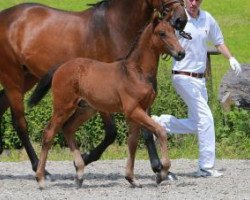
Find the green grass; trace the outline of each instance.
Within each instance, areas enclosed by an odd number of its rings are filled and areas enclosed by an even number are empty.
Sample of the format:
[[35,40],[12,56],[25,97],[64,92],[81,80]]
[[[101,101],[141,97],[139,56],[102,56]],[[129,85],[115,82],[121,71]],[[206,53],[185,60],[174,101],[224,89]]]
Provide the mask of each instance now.
[[[250,45],[249,33],[250,29],[250,11],[249,13],[250,5],[250,0],[233,1],[235,0],[227,0],[219,1],[207,0],[203,1],[202,8],[210,12],[218,22],[220,26],[223,33],[225,42],[231,51],[232,54],[237,58],[240,63],[250,63],[249,49]],[[222,56],[212,56],[212,68],[213,76],[214,90],[217,91],[222,77],[229,68],[229,64],[227,60]]]
[[[177,142],[174,147],[169,145],[169,151],[171,159],[185,158],[190,159],[198,159],[198,148],[197,139],[194,135],[190,136],[191,135],[182,137],[174,136]],[[217,151],[216,151],[218,159],[250,159],[250,139],[246,140],[242,140],[243,144],[234,144],[228,141],[224,141],[220,143],[216,144]],[[100,160],[127,159],[127,146],[125,145],[120,146],[115,144],[109,146],[102,156]],[[3,154],[0,157],[0,162],[13,162],[29,160],[25,150],[21,149],[22,150],[5,150]],[[48,160],[58,161],[61,160],[73,160],[73,157],[68,148],[61,148],[55,145],[49,152]],[[148,159],[148,155],[146,150],[144,146],[139,147],[136,155],[136,159],[144,159],[142,160]],[[41,148],[39,144],[34,145],[35,150],[39,156]]]
[[[250,31],[250,0],[244,0],[239,1],[233,0],[224,0],[220,1],[208,0],[204,0],[203,3],[202,8],[210,12],[218,22],[224,35],[225,41],[234,56],[238,59],[240,63],[250,63],[249,49],[250,45],[249,33]],[[58,1],[52,0],[27,0],[23,1],[19,0],[2,0],[0,3],[0,10],[4,9],[20,3],[29,2],[35,2],[40,3],[61,9],[79,11],[83,10],[87,8],[87,3],[91,3],[98,2],[95,0],[62,0]],[[198,156],[197,137],[193,136],[185,136],[183,137],[177,138],[178,143],[173,147],[170,146],[170,155],[171,159],[184,157],[185,158],[196,159]],[[232,141],[224,141],[217,146],[217,152],[218,158],[237,158],[242,159],[246,158],[250,159],[250,144],[249,139],[243,140],[242,141],[244,149],[240,148],[240,144],[236,144]],[[213,91],[214,91],[216,97],[221,80],[223,76],[229,68],[229,64],[227,60],[221,56],[212,56]],[[102,157],[102,159],[119,159],[126,158],[127,154],[127,147],[114,144],[109,147]],[[0,161],[11,161],[28,160],[27,156],[24,150],[11,150],[10,152],[0,155]],[[62,149],[56,146],[52,150],[49,155],[49,160],[71,160],[72,158],[68,148]],[[139,159],[148,159],[147,153],[144,146],[138,149],[137,158]],[[163,65],[167,64],[170,68],[171,63],[166,63],[160,66],[160,72],[163,73],[170,70]],[[39,145],[35,145],[35,149],[38,154],[41,149]]]
[[67,10],[76,11],[80,11],[85,9],[89,6],[86,5],[89,3],[97,2],[93,0],[5,0],[7,1],[2,0],[1,2],[0,0],[0,8],[1,10],[21,3],[39,3],[53,7]]

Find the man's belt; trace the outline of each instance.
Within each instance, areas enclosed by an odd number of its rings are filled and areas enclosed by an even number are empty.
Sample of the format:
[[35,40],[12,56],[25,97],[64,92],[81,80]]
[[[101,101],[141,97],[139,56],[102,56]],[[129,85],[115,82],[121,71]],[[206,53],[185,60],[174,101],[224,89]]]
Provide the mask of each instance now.
[[178,71],[172,70],[172,74],[177,74],[184,75],[197,78],[201,78],[205,77],[205,73],[196,73],[192,72]]

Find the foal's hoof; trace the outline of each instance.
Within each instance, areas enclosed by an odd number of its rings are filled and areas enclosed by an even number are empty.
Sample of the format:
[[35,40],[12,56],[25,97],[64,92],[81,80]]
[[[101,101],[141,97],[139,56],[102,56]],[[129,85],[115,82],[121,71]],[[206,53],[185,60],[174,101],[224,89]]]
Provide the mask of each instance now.
[[130,177],[126,176],[125,179],[130,183],[132,187],[142,188],[142,186],[137,180],[133,179]]
[[77,189],[81,188],[83,182],[83,178],[80,178],[76,177],[75,180],[75,182]]
[[174,173],[170,172],[169,172],[167,176],[167,180],[171,181],[175,181],[179,179],[177,177]]
[[37,176],[36,179],[38,183],[39,189],[42,190],[45,188],[45,182],[44,178],[39,179]]

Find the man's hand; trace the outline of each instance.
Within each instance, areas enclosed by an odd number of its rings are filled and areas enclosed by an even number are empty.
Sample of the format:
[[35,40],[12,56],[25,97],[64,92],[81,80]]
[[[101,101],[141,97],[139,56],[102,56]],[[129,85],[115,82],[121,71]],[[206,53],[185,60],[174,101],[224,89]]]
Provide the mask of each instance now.
[[240,63],[233,57],[232,57],[229,59],[230,65],[233,71],[234,69],[236,76],[238,76],[241,72],[242,71]]

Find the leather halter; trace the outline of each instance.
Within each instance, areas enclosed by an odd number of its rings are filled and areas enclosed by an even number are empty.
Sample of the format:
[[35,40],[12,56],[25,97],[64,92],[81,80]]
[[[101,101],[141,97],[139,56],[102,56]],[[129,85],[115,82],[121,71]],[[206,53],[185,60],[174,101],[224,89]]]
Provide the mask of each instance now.
[[[180,6],[184,6],[184,1],[182,0],[173,0],[171,1],[170,1],[164,4],[163,7],[163,16],[168,15],[170,19],[170,16],[172,16],[176,9]],[[179,35],[185,38],[186,39],[190,40],[192,39],[191,34],[187,33],[183,30],[179,30]],[[170,7],[168,6],[172,4],[176,4],[172,9],[168,8]],[[171,24],[173,26],[174,26],[172,22]]]

